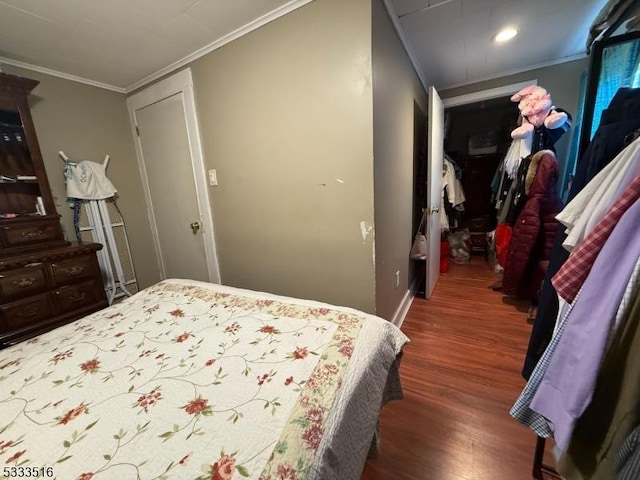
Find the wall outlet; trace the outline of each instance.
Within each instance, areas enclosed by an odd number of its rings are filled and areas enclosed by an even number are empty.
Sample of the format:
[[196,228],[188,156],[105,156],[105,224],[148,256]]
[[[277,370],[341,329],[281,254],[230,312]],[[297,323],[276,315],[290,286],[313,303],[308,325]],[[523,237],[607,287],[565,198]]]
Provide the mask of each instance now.
[[400,284],[400,272],[399,270],[395,272],[395,287],[396,289],[399,288]]

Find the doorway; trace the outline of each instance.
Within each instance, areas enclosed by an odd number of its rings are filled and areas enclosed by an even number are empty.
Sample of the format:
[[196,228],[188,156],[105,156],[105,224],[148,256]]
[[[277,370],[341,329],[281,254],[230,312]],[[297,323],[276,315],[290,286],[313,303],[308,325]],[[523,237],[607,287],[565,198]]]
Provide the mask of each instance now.
[[510,133],[517,121],[518,113],[516,104],[510,101],[510,97],[516,92],[527,86],[537,85],[537,79],[522,82],[444,99],[447,126],[445,150],[461,172],[462,187],[465,194],[464,212],[460,213],[455,227],[469,229],[470,253],[489,254],[486,234],[495,228],[495,206],[492,189],[492,184],[497,168],[505,156],[511,142]]
[[[524,87],[537,84],[537,79],[517,83],[442,99],[432,86],[429,90],[429,112],[425,115],[418,105],[414,105],[414,146],[412,236],[417,231],[423,209],[427,208],[429,256],[426,264],[421,261],[412,261],[410,276],[412,289],[417,296],[429,298],[438,279],[440,267],[440,250],[441,244],[440,216],[442,180],[442,161],[446,136],[445,125],[450,126],[450,119],[445,118],[445,112],[450,112],[452,108],[459,107],[464,112],[472,111],[475,104],[493,105],[492,100],[498,103],[507,104],[512,110],[515,105],[509,101],[511,95]],[[470,166],[470,174],[467,178],[473,208],[478,207],[478,211],[472,210],[465,221],[478,217],[484,217],[481,213],[490,207],[490,182],[501,158],[497,148],[490,163],[478,163],[478,167]],[[486,223],[486,217],[473,223],[473,237],[476,243],[476,251],[487,253],[486,232],[491,231],[492,223]],[[505,137],[510,144],[509,129]],[[466,143],[468,149],[468,137]]]
[[138,163],[143,181],[146,202],[161,278],[184,278],[221,283],[215,244],[212,219],[194,101],[192,77],[190,69],[186,69],[153,85],[127,99],[131,125],[134,136]]
[[445,111],[447,130],[445,136],[445,151],[453,164],[464,193],[464,210],[458,211],[447,210],[451,232],[461,229],[469,231],[471,249],[470,253],[488,254],[487,234],[496,228],[496,219],[494,182],[498,168],[504,158],[511,143],[510,133],[516,126],[518,115],[517,106],[510,100],[510,95],[449,108]]

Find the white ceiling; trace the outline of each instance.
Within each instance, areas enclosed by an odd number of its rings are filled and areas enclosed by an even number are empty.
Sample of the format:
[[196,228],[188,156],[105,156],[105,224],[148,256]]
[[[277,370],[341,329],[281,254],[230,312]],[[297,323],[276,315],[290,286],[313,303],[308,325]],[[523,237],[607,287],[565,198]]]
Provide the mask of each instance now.
[[[424,81],[441,89],[473,82],[528,69],[533,66],[540,66],[558,63],[585,55],[588,29],[607,0],[393,0],[392,4],[406,40],[414,54],[414,58],[421,67]],[[519,36],[505,44],[492,43],[492,36],[506,26],[513,26],[519,30]]]
[[[121,91],[128,91],[159,75],[312,1],[308,0],[0,0],[0,63],[37,67],[50,73],[56,72]],[[442,88],[465,84],[538,65],[555,63],[583,55],[588,28],[606,0],[385,0],[395,16],[424,83]],[[496,46],[489,41],[499,28],[508,24],[517,25],[521,35],[507,45]]]
[[221,45],[276,18],[311,0],[19,0],[0,0],[0,62],[7,59],[45,68],[127,90],[154,74],[200,50]]

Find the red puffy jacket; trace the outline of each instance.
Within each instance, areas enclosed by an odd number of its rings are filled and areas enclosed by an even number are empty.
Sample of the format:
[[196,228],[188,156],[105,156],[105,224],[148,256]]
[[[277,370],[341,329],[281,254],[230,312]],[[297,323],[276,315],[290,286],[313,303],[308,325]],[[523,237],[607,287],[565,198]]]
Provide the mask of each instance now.
[[552,150],[543,150],[534,154],[529,165],[526,178],[525,189],[527,200],[513,227],[503,279],[503,289],[505,294],[536,300],[547,266],[558,225],[555,217],[563,207],[557,192],[557,185],[559,174],[559,165]]

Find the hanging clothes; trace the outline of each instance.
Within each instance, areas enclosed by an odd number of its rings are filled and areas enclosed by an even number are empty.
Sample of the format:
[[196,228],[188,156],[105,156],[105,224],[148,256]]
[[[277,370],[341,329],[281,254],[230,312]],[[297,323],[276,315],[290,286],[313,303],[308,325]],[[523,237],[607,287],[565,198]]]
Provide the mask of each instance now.
[[607,480],[614,478],[633,480],[640,478],[640,452],[636,451],[636,461],[624,462],[620,457],[624,452],[626,439],[640,423],[640,381],[640,358],[637,354],[640,349],[640,295],[638,295],[638,278],[640,274],[640,262],[636,262],[632,280],[625,293],[628,303],[621,305],[621,310],[626,312],[612,336],[608,350],[599,371],[598,380],[590,405],[576,423],[569,447],[556,462],[558,471],[566,478],[571,479],[587,478],[594,480]]
[[591,233],[572,253],[557,273],[552,279],[552,283],[558,294],[564,301],[572,303],[580,287],[591,270],[593,263],[613,230],[626,210],[637,201],[640,196],[640,176],[637,176],[625,190],[608,212],[594,228]]
[[509,194],[511,198],[508,204],[508,210],[504,213],[505,217],[504,222],[510,225],[514,225],[515,224],[527,201],[528,189],[527,180],[530,169],[529,169],[533,154],[522,159],[518,168],[518,170],[511,186]]
[[[629,290],[637,295],[638,253],[631,252],[630,249],[619,249],[619,243],[606,243],[603,255],[598,256],[598,264],[593,266],[593,271],[597,273],[590,277],[590,289],[596,292],[595,298],[584,291],[584,287],[580,290],[574,302],[561,320],[559,329],[536,368],[520,397],[512,409],[512,416],[533,429],[541,436],[548,437],[552,435],[553,430],[547,418],[538,413],[533,413],[527,410],[539,388],[551,362],[558,349],[559,344],[570,324],[568,320],[572,316],[578,320],[594,321],[594,315],[587,311],[586,315],[575,314],[574,310],[584,292],[588,302],[605,304],[597,300],[607,297],[610,289],[619,289],[620,282],[610,282],[605,273],[612,271],[616,271],[616,277],[628,278],[622,299],[618,293],[614,306],[618,312],[624,298]],[[640,205],[637,205],[635,213],[628,215],[626,227],[619,229],[614,242],[625,242],[630,229],[638,230],[640,223],[632,225],[633,221],[637,219],[638,212]],[[630,262],[623,263],[620,254],[624,251],[629,252]],[[609,311],[613,311],[612,302],[608,300],[608,305],[601,307]],[[590,354],[585,356],[585,360],[592,361]],[[592,333],[582,329],[578,334]],[[615,325],[618,316],[613,316]],[[557,404],[557,408],[562,408],[562,404]],[[578,366],[574,362],[573,367]],[[584,379],[576,379],[580,382]]]
[[[442,178],[442,189],[440,215],[440,224],[442,233],[448,231],[453,227],[457,227],[457,220],[454,211],[464,211],[463,204],[466,200],[463,187],[459,177],[457,176],[454,164],[445,157],[443,161]],[[446,213],[451,211],[451,214]]]
[[[616,94],[602,115],[600,125],[583,156],[579,160],[568,198],[570,202],[594,176],[615,158],[623,150],[627,136],[640,127],[640,88],[632,89],[622,88]],[[566,239],[565,226],[559,225],[550,260],[538,303],[538,307],[522,371],[523,378],[528,379],[548,346],[555,328],[559,307],[558,298],[550,280],[567,258],[569,252],[561,246]]]
[[506,223],[513,226],[526,202],[525,187],[525,181],[528,169],[528,163],[532,155],[543,150],[551,150],[555,155],[555,144],[563,134],[571,128],[571,115],[563,109],[556,109],[567,114],[567,120],[562,126],[555,129],[549,129],[543,126],[535,127],[531,136],[513,141],[503,162],[503,176],[497,196],[496,207],[498,211],[497,217],[498,223]]
[[[640,358],[637,354],[640,343],[638,300],[640,280],[640,175],[636,175],[624,190],[585,238],[573,251],[562,270],[552,279],[562,297],[568,301],[550,343],[534,369],[525,388],[511,410],[511,415],[543,437],[553,436],[561,451],[556,469],[567,479],[614,479],[613,460],[628,435],[640,422]],[[581,275],[584,279],[573,301],[560,280],[573,280],[573,275]],[[588,264],[592,264],[586,273],[581,270]],[[593,179],[599,185],[602,179]]]
[[[531,136],[526,138],[513,140],[503,160],[498,167],[494,179],[492,188],[495,199],[496,216],[495,245],[495,252],[498,264],[505,269],[509,245],[512,235],[512,228],[515,218],[511,218],[515,212],[514,201],[521,200],[520,208],[525,204],[524,191],[524,178],[518,184],[518,173],[523,174],[525,178],[531,154]],[[521,195],[515,195],[519,185],[521,189]],[[502,288],[502,282],[499,287]]]
[[511,144],[504,160],[504,170],[508,178],[513,179],[515,178],[521,159],[528,157],[532,153],[531,144],[531,136],[523,139],[514,139]]
[[544,262],[548,261],[556,230],[555,217],[562,208],[562,204],[557,192],[557,186],[559,167],[554,153],[549,150],[544,150],[532,155],[525,175],[524,184],[527,201],[512,229],[503,278],[503,289],[506,294],[531,299],[536,298],[539,287],[544,276]]
[[511,144],[503,160],[498,167],[494,179],[492,187],[495,197],[495,207],[497,211],[497,224],[507,223],[507,218],[512,207],[516,186],[515,181],[523,159],[528,158],[531,154],[531,136],[523,139],[514,139]]
[[531,408],[546,418],[553,426],[555,443],[563,451],[568,448],[576,421],[584,412],[591,400],[600,364],[605,352],[607,341],[612,330],[617,311],[636,263],[640,255],[640,203],[636,202],[622,217],[595,262],[592,271],[583,285],[581,293],[567,319],[567,325],[540,385],[531,403]]
[[618,196],[640,172],[640,144],[640,140],[635,140],[627,147],[596,175],[590,183],[584,187],[580,193],[575,196],[557,218],[566,227],[565,231],[566,237],[561,245],[569,252],[584,239],[586,233],[592,230],[594,225],[600,220]]

